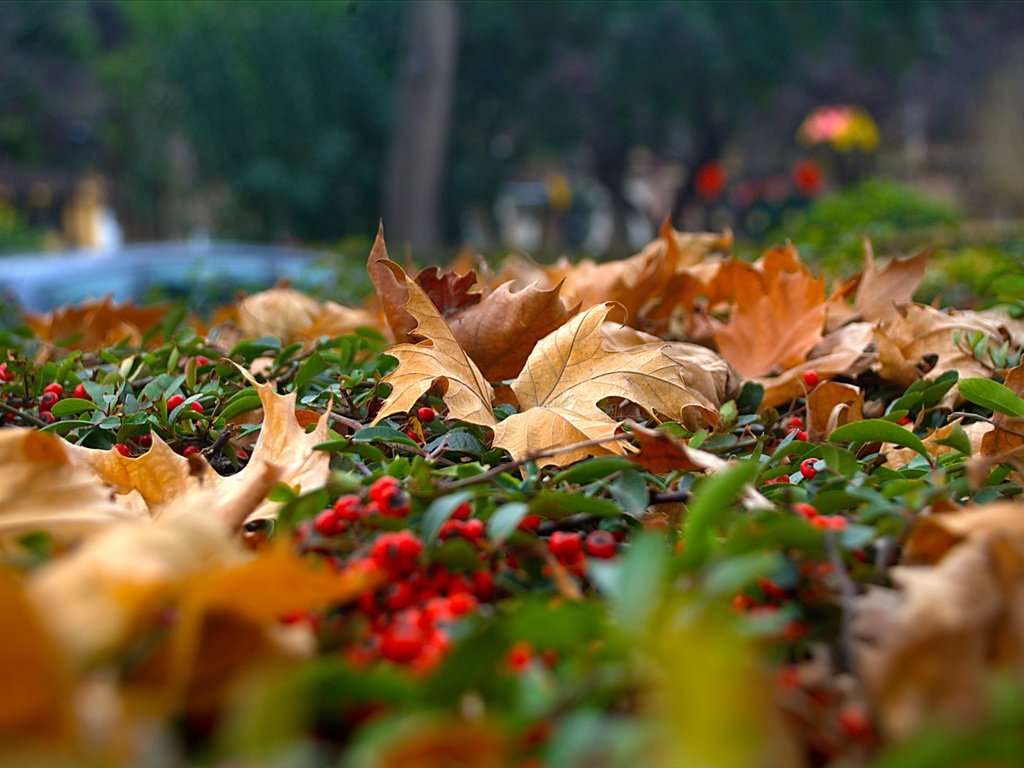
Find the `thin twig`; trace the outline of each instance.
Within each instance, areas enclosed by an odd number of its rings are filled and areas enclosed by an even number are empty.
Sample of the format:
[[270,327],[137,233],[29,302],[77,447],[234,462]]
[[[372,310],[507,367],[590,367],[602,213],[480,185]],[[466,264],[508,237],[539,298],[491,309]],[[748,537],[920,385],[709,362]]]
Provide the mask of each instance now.
[[19,416],[35,426],[42,428],[47,426],[47,422],[46,422],[30,413],[20,410],[0,401],[0,409],[8,413],[14,414]]
[[[331,412],[329,415],[330,420],[335,423],[349,428],[355,432],[364,428],[363,424],[355,420],[336,413]],[[322,413],[325,411],[319,411],[314,408],[315,411]]]
[[949,418],[970,418],[975,420],[982,421],[995,426],[995,422],[989,418],[975,413],[959,411],[954,411],[949,414]]
[[675,502],[688,502],[692,494],[690,490],[675,490],[677,491],[654,492],[650,494],[650,504],[655,504]]
[[208,456],[213,456],[222,448],[235,433],[238,428],[234,425],[228,425],[221,431],[210,446],[202,452]]

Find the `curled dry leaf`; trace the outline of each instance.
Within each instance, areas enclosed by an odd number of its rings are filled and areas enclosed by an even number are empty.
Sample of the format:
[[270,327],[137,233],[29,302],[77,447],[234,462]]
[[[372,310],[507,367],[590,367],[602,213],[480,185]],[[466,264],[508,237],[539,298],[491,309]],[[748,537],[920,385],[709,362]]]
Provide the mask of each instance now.
[[367,261],[367,269],[375,288],[376,293],[396,343],[413,342],[414,338],[408,334],[417,326],[416,319],[405,310],[406,304],[411,300],[407,286],[408,279],[403,271],[400,277],[386,265],[393,263],[389,259],[383,233],[383,224],[381,223]]
[[[896,317],[879,325],[876,335],[879,359],[878,370],[882,378],[902,386],[908,386],[924,376],[933,378],[952,370],[958,371],[961,378],[991,376],[991,368],[973,355],[971,348],[971,336],[976,332],[988,337],[991,344],[998,345],[1003,343],[999,328],[993,324],[977,317],[954,312],[945,313],[927,305],[913,304],[899,307]],[[944,401],[948,405],[959,395],[954,387]],[[928,365],[932,359],[934,363],[929,370]]]
[[[682,369],[700,365],[700,361],[676,360],[665,353],[666,344],[643,344],[614,352],[605,347],[601,327],[615,306],[607,302],[580,314],[539,342],[512,386],[522,412],[510,416],[495,427],[494,446],[506,449],[517,459],[536,453],[549,452],[569,443],[606,439],[617,431],[617,422],[606,415],[596,404],[607,397],[627,400],[645,409],[674,419],[683,418],[695,412],[713,422],[717,417],[719,387],[704,391],[688,389]],[[607,444],[588,448],[580,448],[543,459],[546,464],[564,465],[590,455],[623,452],[621,445]]]
[[766,253],[760,271],[735,271],[733,307],[728,323],[715,330],[715,338],[720,352],[741,375],[753,378],[781,372],[803,363],[809,351],[821,341],[825,318],[825,287],[823,278],[815,279],[790,246],[786,249],[775,249]]
[[[630,422],[628,426],[630,432],[636,440],[640,448],[638,452],[626,454],[629,459],[645,469],[658,474],[679,470],[701,469],[714,473],[732,464],[712,453],[691,448],[682,441],[658,430],[653,430],[638,424]],[[744,490],[742,498],[744,506],[748,509],[768,509],[773,505],[749,483]]]
[[429,266],[418,273],[415,280],[438,310],[446,320],[460,311],[480,303],[483,296],[479,290],[472,290],[477,283],[476,275],[472,271],[462,274],[452,271],[442,273],[438,266]]
[[856,295],[854,309],[857,315],[864,321],[881,321],[893,319],[898,315],[897,305],[910,303],[925,274],[929,256],[928,251],[923,251],[911,257],[900,259],[894,259],[882,270],[876,270],[873,249],[869,241],[865,240],[865,265]]
[[855,631],[860,669],[885,731],[894,738],[906,737],[924,723],[938,719],[958,724],[975,722],[984,712],[985,692],[992,674],[1000,669],[1020,669],[1024,659],[1024,508],[1018,502],[1003,502],[927,517],[917,523],[907,544],[907,559],[924,565],[897,567],[891,573],[899,591],[878,589],[858,601]]
[[[195,472],[187,458],[173,452],[157,435],[153,435],[153,446],[141,457],[125,457],[114,449],[100,450],[67,444],[66,449],[73,463],[89,469],[118,494],[117,501],[132,511],[146,510],[155,517],[179,501],[182,496],[199,488],[214,489],[220,493],[230,495],[247,486],[252,476],[262,473],[265,463],[281,468],[281,481],[296,489],[320,487],[328,480],[330,455],[312,448],[328,439],[329,417],[327,413],[320,416],[315,428],[307,434],[304,426],[296,416],[295,404],[297,393],[277,394],[272,383],[259,384],[246,370],[238,368],[257,392],[263,407],[263,425],[247,466],[235,475],[223,477],[217,474],[202,456],[192,458],[201,469]],[[263,501],[255,510],[253,518],[274,518],[280,506],[278,502]]]
[[35,530],[45,530],[61,540],[71,540],[115,521],[135,516],[138,512],[113,502],[111,490],[91,472],[74,464],[69,457],[70,444],[53,434],[12,427],[0,430],[0,509],[0,541],[6,542],[10,537]]
[[513,378],[519,373],[537,342],[542,338],[569,320],[577,312],[578,306],[569,308],[560,297],[561,284],[548,289],[541,288],[536,282],[517,290],[513,288],[513,283],[508,282],[499,286],[480,303],[456,314],[449,321],[452,332],[462,348],[466,351],[488,381],[500,381]]
[[130,302],[117,304],[108,296],[98,300],[90,300],[74,306],[64,307],[47,314],[26,313],[25,320],[41,341],[52,343],[59,342],[67,349],[92,350],[110,345],[127,338],[131,344],[138,344],[144,334],[162,321],[169,308],[165,305],[139,307]]
[[394,262],[382,261],[376,266],[390,271],[396,281],[404,281],[408,299],[401,311],[416,319],[416,325],[409,335],[423,339],[417,343],[403,343],[389,349],[388,353],[398,360],[399,366],[384,378],[384,382],[392,385],[392,391],[379,410],[374,423],[391,414],[409,411],[421,396],[436,382],[442,385],[444,399],[452,418],[483,426],[492,426],[495,422],[491,408],[492,396],[490,385],[459,343],[437,309],[419,286]]
[[862,410],[864,397],[860,388],[852,385],[829,381],[824,381],[807,394],[807,424],[810,435],[815,440],[825,438],[837,427],[863,418]]
[[182,496],[166,513],[154,521],[140,519],[116,523],[84,542],[82,546],[65,557],[47,563],[32,575],[27,592],[60,646],[76,667],[82,668],[102,658],[132,638],[140,623],[186,578],[207,569],[225,567],[242,561],[247,555],[235,533],[244,518],[254,511],[280,477],[280,470],[263,464],[257,472],[252,472],[230,492],[198,489]]

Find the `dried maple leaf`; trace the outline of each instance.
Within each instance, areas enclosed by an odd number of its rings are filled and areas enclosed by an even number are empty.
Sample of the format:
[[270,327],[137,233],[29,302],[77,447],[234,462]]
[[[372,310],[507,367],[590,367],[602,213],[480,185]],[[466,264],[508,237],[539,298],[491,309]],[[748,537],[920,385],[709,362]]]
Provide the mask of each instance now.
[[4,695],[0,699],[0,738],[6,751],[18,744],[69,742],[73,734],[72,714],[70,710],[72,695],[71,677],[59,649],[50,636],[37,611],[25,594],[22,584],[14,573],[0,569],[0,624],[4,629],[4,638],[0,646],[0,678],[3,682]]
[[69,457],[69,444],[53,434],[11,427],[0,430],[0,503],[0,533],[3,541],[13,535],[43,529],[61,540],[71,540],[115,521],[135,516],[136,512],[127,509],[111,500],[111,491],[92,473],[73,464]]
[[480,303],[483,297],[480,292],[470,290],[478,283],[474,272],[459,274],[453,271],[442,273],[438,266],[431,266],[420,271],[415,280],[438,310],[446,320],[461,310]]
[[[878,369],[882,378],[906,387],[923,377],[922,368],[930,379],[952,370],[958,371],[961,377],[990,377],[991,369],[971,352],[971,336],[977,332],[989,337],[990,343],[997,345],[1003,341],[998,327],[980,318],[953,312],[945,313],[927,305],[913,304],[898,307],[897,316],[880,324],[875,334],[879,358]],[[957,392],[953,389],[947,397],[948,403],[957,397]],[[926,366],[931,358],[935,362],[929,370]]]
[[380,268],[389,270],[396,282],[404,281],[408,300],[401,310],[417,321],[409,335],[423,339],[415,344],[404,343],[386,350],[399,361],[398,367],[384,378],[384,382],[392,385],[392,391],[379,410],[374,423],[393,413],[406,412],[437,382],[443,387],[442,398],[448,406],[450,418],[490,427],[496,423],[491,409],[492,397],[491,387],[457,340],[437,309],[419,286],[394,262],[385,260],[377,263]]
[[[539,342],[512,387],[522,411],[507,418],[495,427],[494,446],[507,449],[517,460],[533,454],[557,451],[560,446],[590,440],[604,440],[615,434],[619,424],[600,409],[596,403],[608,397],[627,400],[647,410],[680,419],[688,411],[696,410],[713,422],[718,405],[716,391],[698,391],[687,388],[682,372],[690,363],[673,359],[665,353],[666,344],[644,344],[622,351],[610,351],[604,345],[601,327],[616,305],[607,302],[580,314]],[[542,458],[541,463],[563,465],[591,455],[624,452],[625,448],[615,443],[601,446],[582,447]]]
[[[263,425],[247,466],[235,475],[223,477],[217,474],[201,456],[193,458],[203,470],[196,473],[186,458],[173,452],[157,435],[153,435],[153,446],[141,457],[125,457],[114,449],[102,450],[68,444],[66,450],[74,463],[87,467],[121,496],[117,499],[131,510],[145,509],[154,517],[177,502],[183,495],[200,487],[217,489],[221,493],[230,494],[247,484],[252,476],[261,473],[264,463],[280,467],[282,481],[295,488],[314,488],[323,485],[329,477],[329,454],[313,450],[313,446],[328,439],[328,414],[321,415],[313,431],[307,434],[295,414],[296,392],[279,396],[271,383],[258,384],[246,370],[238,368],[257,392],[263,407]],[[254,519],[274,517],[281,504],[267,501],[260,504],[253,515]]]
[[455,337],[488,381],[500,381],[513,378],[519,373],[536,343],[542,338],[569,320],[577,312],[578,307],[568,307],[560,296],[560,284],[545,290],[535,282],[516,291],[510,281],[499,286],[480,303],[467,308],[447,320]]
[[138,344],[145,333],[163,320],[168,310],[167,304],[140,308],[129,302],[117,305],[109,296],[99,300],[90,300],[74,306],[64,307],[47,314],[26,313],[25,320],[42,342],[59,343],[67,349],[90,350],[110,345],[127,338],[131,344]]
[[338,336],[350,334],[360,327],[380,328],[377,317],[364,309],[351,307],[329,301],[320,305],[318,314],[313,320],[311,324],[301,329],[298,333],[298,339],[307,342],[313,342],[323,337],[333,338]]
[[281,471],[264,464],[229,491],[197,489],[181,497],[157,520],[139,519],[116,523],[90,538],[69,555],[49,562],[33,573],[27,592],[60,646],[76,667],[84,667],[114,651],[133,636],[140,622],[169,591],[191,575],[207,569],[235,564],[249,556],[235,534],[242,521],[256,509],[279,478]]
[[808,360],[773,377],[761,377],[754,380],[765,388],[760,408],[776,407],[808,394],[808,387],[802,378],[805,373],[812,370],[823,380],[838,376],[856,376],[868,369],[877,361],[877,354],[868,351],[875,339],[875,325],[871,323],[852,323],[830,333],[808,353]]
[[403,271],[401,279],[386,265],[390,263],[383,233],[382,222],[367,260],[367,269],[375,288],[376,294],[396,342],[401,343],[414,340],[409,334],[416,326],[416,319],[403,309],[410,299],[407,283],[407,277]]
[[1019,669],[1024,659],[1024,507],[1016,502],[1003,502],[931,516],[918,522],[907,543],[907,557],[924,565],[895,567],[890,573],[899,591],[876,589],[857,601],[854,629],[859,667],[884,731],[892,738],[904,738],[924,723],[938,719],[957,724],[975,722],[984,714],[987,687],[993,673],[1001,669]]
[[728,323],[715,331],[715,338],[720,352],[742,376],[752,378],[783,371],[804,362],[809,351],[821,341],[825,317],[824,278],[815,279],[790,246],[784,249],[774,249],[764,255],[761,273],[737,272],[734,286],[733,307]]
[[909,258],[891,260],[884,270],[876,270],[873,251],[870,242],[865,240],[865,265],[856,295],[854,306],[856,312],[864,321],[879,321],[893,319],[897,314],[897,305],[911,302],[914,294],[924,277],[929,257],[928,251],[923,251]]

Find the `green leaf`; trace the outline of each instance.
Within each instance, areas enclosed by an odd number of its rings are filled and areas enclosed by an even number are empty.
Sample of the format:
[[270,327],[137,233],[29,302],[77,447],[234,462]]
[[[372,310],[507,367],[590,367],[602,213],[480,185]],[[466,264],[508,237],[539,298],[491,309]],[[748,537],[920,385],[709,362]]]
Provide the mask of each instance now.
[[951,388],[957,381],[959,377],[959,372],[952,370],[942,374],[927,386],[922,395],[921,405],[926,408],[934,407]]
[[519,524],[529,512],[529,505],[521,502],[514,502],[505,504],[497,509],[488,521],[487,526],[488,537],[498,546],[502,543],[517,530]]
[[254,410],[260,407],[261,403],[257,390],[251,387],[242,390],[232,395],[218,415],[223,419],[228,420],[240,414]]
[[75,398],[68,398],[55,403],[51,409],[54,416],[60,418],[92,410],[98,410],[99,408],[95,403],[90,400]]
[[360,443],[382,442],[403,444],[414,447],[418,447],[417,443],[404,433],[386,425],[377,425],[361,429],[354,433],[351,438],[353,442]]
[[730,557],[712,565],[707,571],[704,580],[705,591],[710,595],[719,596],[731,595],[754,582],[757,577],[762,576],[767,577],[783,568],[785,560],[780,552],[753,552],[743,555]]
[[986,378],[966,378],[959,382],[959,391],[962,396],[971,402],[1001,413],[1019,418],[1024,418],[1024,400],[1004,385]]
[[734,466],[726,468],[701,481],[696,485],[692,500],[689,505],[684,528],[684,561],[689,567],[702,566],[714,547],[714,528],[727,512],[746,484],[754,478],[759,465],[753,462],[741,462]]
[[330,367],[320,354],[313,352],[301,366],[296,374],[294,381],[294,390],[299,391],[315,377]]
[[546,489],[538,493],[530,505],[532,511],[545,517],[557,519],[576,513],[591,514],[604,517],[616,517],[621,515],[622,511],[618,504],[609,500],[580,494]]
[[636,516],[642,515],[646,511],[650,501],[650,495],[645,475],[633,468],[622,473],[610,486],[611,493],[626,512]]
[[891,443],[910,448],[918,452],[931,463],[931,458],[923,442],[911,431],[884,419],[868,419],[841,426],[834,430],[828,438],[830,442],[872,442],[877,441]]
[[565,483],[585,484],[605,477],[616,472],[635,468],[635,464],[628,459],[618,456],[605,456],[586,460],[558,473],[551,478],[551,485],[558,485]]
[[971,456],[972,450],[970,439],[960,424],[954,424],[952,431],[947,437],[935,440],[937,444],[947,446],[952,448],[965,456]]
[[429,549],[439,544],[438,535],[444,523],[449,519],[456,508],[472,499],[474,495],[472,491],[460,491],[453,494],[447,495],[437,499],[428,506],[424,513],[422,523],[422,533],[424,542]]

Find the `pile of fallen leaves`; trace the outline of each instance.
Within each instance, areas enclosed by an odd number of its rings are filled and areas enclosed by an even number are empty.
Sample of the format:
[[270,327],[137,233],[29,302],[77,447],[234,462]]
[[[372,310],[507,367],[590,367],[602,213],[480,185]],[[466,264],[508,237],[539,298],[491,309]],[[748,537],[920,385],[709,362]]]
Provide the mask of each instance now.
[[380,234],[366,263],[377,294],[354,308],[280,288],[244,298],[204,325],[176,306],[142,308],[99,301],[25,319],[21,328],[0,331],[0,686],[0,756],[9,764],[153,765],[610,766],[1012,765],[1024,747],[1024,507],[1017,501],[1024,469],[1024,325],[1011,307],[956,311],[912,302],[927,267],[926,252],[878,267],[868,244],[862,274],[828,289],[790,246],[771,249],[754,263],[732,257],[729,235],[679,233],[666,226],[658,239],[625,261],[542,264],[511,257],[498,268],[468,256],[415,274],[389,259]]

